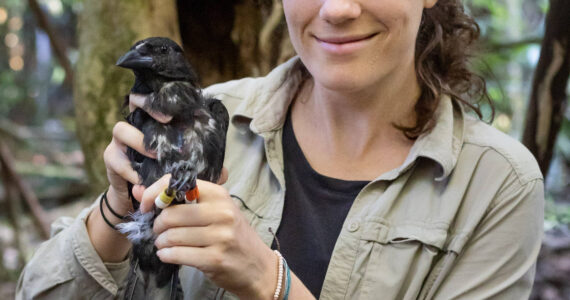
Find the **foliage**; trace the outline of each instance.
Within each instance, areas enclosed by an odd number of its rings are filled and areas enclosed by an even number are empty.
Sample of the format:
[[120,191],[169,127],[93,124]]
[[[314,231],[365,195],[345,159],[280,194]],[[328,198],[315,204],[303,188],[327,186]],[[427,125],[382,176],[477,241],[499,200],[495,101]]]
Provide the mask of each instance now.
[[533,71],[536,65],[540,51],[540,41],[544,31],[545,12],[543,7],[548,5],[548,0],[467,0],[466,4],[467,8],[476,19],[481,28],[482,35],[479,54],[474,63],[474,69],[484,76],[487,82],[488,91],[497,111],[497,116],[503,116],[497,119],[494,125],[500,129],[518,138],[522,132],[526,104],[529,97]]
[[565,160],[565,161],[570,162],[570,110],[569,110],[565,117],[565,120],[563,121],[561,129],[559,134],[557,146],[557,149],[562,156]]
[[570,205],[563,203],[556,203],[553,197],[547,196],[546,200],[545,211],[544,226],[545,230],[549,230],[558,227],[564,226],[568,227],[570,223]]

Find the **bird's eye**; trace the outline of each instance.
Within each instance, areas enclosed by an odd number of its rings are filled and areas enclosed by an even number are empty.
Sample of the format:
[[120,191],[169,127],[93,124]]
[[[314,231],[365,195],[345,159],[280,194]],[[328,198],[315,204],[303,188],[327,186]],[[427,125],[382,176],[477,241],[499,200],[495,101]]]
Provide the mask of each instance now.
[[168,48],[166,46],[162,46],[160,49],[161,52],[163,53],[167,53],[168,52]]

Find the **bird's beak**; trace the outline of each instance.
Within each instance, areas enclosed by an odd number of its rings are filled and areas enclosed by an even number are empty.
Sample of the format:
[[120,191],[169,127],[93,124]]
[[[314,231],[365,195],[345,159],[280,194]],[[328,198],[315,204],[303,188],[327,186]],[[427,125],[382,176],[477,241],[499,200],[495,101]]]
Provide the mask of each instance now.
[[116,64],[117,66],[130,69],[149,68],[153,65],[153,61],[152,57],[148,56],[144,56],[139,53],[136,49],[133,49],[123,55],[119,59]]

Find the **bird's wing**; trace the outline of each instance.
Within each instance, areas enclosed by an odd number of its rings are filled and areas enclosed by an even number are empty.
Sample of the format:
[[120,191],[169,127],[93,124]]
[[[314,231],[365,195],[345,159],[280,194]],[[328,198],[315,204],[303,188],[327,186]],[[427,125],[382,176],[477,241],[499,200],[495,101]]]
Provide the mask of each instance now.
[[213,133],[205,135],[204,151],[204,155],[207,163],[207,167],[199,177],[202,179],[208,180],[212,182],[217,182],[222,170],[225,153],[226,135],[229,124],[229,115],[227,109],[219,99],[209,98],[205,100],[206,107],[213,121]]
[[223,103],[219,100],[214,98],[207,98],[206,101],[206,105],[212,116],[216,122],[219,126],[219,130],[224,132],[224,136],[228,129],[229,123],[229,115],[227,110]]

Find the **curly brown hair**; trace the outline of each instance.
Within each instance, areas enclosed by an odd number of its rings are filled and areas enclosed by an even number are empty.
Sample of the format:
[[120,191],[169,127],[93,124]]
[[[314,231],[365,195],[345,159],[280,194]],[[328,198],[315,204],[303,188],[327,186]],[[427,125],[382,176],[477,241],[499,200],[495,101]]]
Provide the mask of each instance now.
[[433,128],[435,124],[434,114],[442,95],[448,95],[454,100],[471,109],[482,119],[482,114],[478,104],[482,99],[492,105],[491,101],[487,93],[484,79],[470,70],[468,65],[474,43],[479,38],[480,32],[479,27],[473,18],[465,13],[463,5],[460,0],[439,0],[434,7],[424,10],[421,23],[416,42],[415,65],[418,82],[422,93],[415,106],[416,118],[416,124],[412,127],[395,126],[403,131],[407,137],[413,139]]
[[[482,101],[490,105],[492,114],[490,119],[494,119],[494,108],[491,100],[488,96],[484,79],[469,69],[469,61],[472,56],[472,49],[480,34],[480,28],[473,18],[465,13],[464,7],[460,0],[439,0],[432,8],[424,9],[415,47],[415,65],[417,78],[421,93],[419,98],[415,105],[416,121],[415,126],[409,127],[393,124],[397,128],[401,130],[409,139],[415,139],[423,133],[430,131],[436,125],[436,118],[435,113],[442,95],[447,95],[453,100],[474,111],[480,119],[484,118],[478,104]],[[303,79],[311,76],[300,59],[290,72],[300,71]]]

